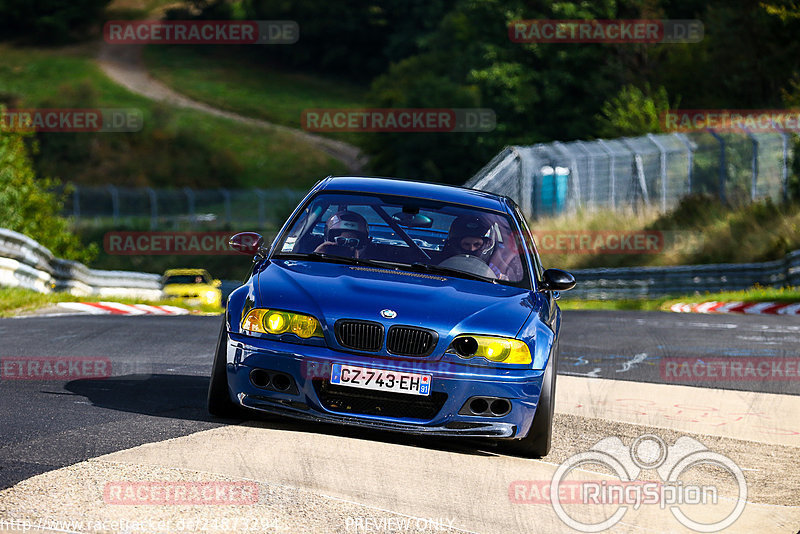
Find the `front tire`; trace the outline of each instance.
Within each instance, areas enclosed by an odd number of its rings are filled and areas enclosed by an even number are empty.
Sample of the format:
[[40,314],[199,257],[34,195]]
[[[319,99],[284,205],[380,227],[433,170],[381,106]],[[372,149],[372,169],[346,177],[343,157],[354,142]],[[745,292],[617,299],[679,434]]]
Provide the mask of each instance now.
[[554,417],[554,412],[558,355],[558,347],[557,343],[552,352],[543,378],[542,389],[532,424],[527,436],[514,443],[514,450],[525,457],[538,458],[546,456],[551,451],[552,435],[552,429]]
[[220,417],[233,418],[241,414],[241,409],[231,400],[227,377],[227,333],[224,319],[219,336],[212,369],[208,392],[207,403],[208,412],[212,415]]

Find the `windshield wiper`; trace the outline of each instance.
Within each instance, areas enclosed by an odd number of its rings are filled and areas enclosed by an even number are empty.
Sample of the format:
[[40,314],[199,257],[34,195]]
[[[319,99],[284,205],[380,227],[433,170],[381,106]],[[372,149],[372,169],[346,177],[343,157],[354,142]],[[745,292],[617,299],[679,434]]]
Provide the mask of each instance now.
[[393,263],[366,259],[334,255],[316,251],[308,253],[278,253],[273,256],[274,259],[302,259],[321,260],[338,263],[385,268],[390,267],[394,267]]
[[321,252],[312,252],[308,253],[279,253],[274,255],[272,259],[294,259],[318,261],[319,260],[345,264],[376,267],[386,269],[410,269],[414,271],[422,271],[493,283],[494,284],[498,283],[497,279],[475,274],[457,269],[417,262],[409,264],[349,257],[334,255]]
[[409,266],[414,270],[420,270],[428,272],[453,276],[488,282],[495,284],[497,283],[497,279],[484,276],[448,267],[447,267],[416,262]]

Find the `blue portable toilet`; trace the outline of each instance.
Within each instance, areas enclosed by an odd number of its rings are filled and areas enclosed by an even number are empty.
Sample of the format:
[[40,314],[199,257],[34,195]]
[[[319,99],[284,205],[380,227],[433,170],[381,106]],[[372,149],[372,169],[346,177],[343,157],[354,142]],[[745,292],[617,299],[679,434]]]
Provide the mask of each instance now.
[[555,169],[551,166],[547,165],[540,168],[540,178],[539,207],[542,214],[555,215],[562,213],[565,207],[567,194],[569,169],[565,167],[556,167]]
[[555,196],[556,200],[555,207],[555,213],[560,213],[565,210],[568,187],[568,179],[570,172],[569,168],[565,167],[557,167],[555,169]]
[[555,172],[553,167],[548,165],[542,167],[540,170],[540,181],[539,208],[543,214],[552,215],[554,213],[556,189],[555,184]]

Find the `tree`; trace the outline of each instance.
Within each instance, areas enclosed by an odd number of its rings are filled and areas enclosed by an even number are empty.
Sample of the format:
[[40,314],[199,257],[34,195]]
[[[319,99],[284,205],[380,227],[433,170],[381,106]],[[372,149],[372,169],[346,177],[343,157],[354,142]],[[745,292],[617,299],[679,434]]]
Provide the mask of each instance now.
[[420,40],[421,52],[398,62],[373,82],[370,95],[371,103],[383,107],[476,107],[493,109],[498,125],[493,132],[473,134],[372,134],[367,149],[380,172],[462,183],[506,144],[528,144],[559,139],[588,138],[595,134],[595,117],[601,106],[618,89],[621,75],[620,64],[611,45],[516,43],[508,38],[508,24],[517,20],[541,18],[570,19],[595,18],[615,18],[615,2],[600,2],[590,5],[573,2],[560,2],[547,8],[535,8],[520,0],[459,0],[431,34]]
[[318,71],[362,81],[367,81],[384,70],[388,62],[381,52],[387,45],[393,27],[387,17],[386,3],[379,0],[349,0],[345,3],[315,0],[245,0],[242,5],[247,18],[255,20],[296,20],[300,28],[300,39],[294,45],[269,47],[253,52],[270,61],[277,59],[291,67]]
[[[789,178],[788,191],[790,198],[796,201],[800,202],[800,136],[794,134],[793,139],[793,156],[790,164],[791,174]],[[796,110],[800,109],[800,74],[796,74],[790,81],[787,89],[782,90],[782,99],[786,108]]]
[[[651,91],[650,84],[645,84],[644,90],[632,85],[624,86],[616,96],[605,102],[598,118],[598,136],[611,138],[625,136],[640,136],[649,133],[659,133],[663,131],[662,122],[662,115],[670,109],[669,101],[666,89],[662,86],[655,91]],[[678,108],[677,102],[673,107]]]
[[[422,179],[460,184],[465,182],[475,171],[477,166],[491,158],[498,147],[493,143],[487,142],[487,134],[442,132],[428,133],[395,133],[379,132],[364,135],[366,150],[372,154],[370,165],[376,174],[401,176],[405,178]],[[437,66],[443,59],[435,54],[428,54],[409,58],[393,66],[387,74],[376,79],[372,88],[371,99],[374,106],[380,108],[472,108],[481,107],[480,95],[476,87],[460,84],[437,72]]]
[[[97,246],[84,247],[77,236],[69,230],[68,221],[59,215],[63,207],[63,202],[52,190],[60,184],[53,179],[36,179],[23,134],[0,129],[0,226],[26,235],[37,241],[59,257],[88,263],[98,254]],[[4,113],[4,109],[0,107],[0,114]]]
[[0,0],[0,35],[38,44],[60,44],[84,38],[89,30],[96,29],[102,21],[104,10],[111,0]]

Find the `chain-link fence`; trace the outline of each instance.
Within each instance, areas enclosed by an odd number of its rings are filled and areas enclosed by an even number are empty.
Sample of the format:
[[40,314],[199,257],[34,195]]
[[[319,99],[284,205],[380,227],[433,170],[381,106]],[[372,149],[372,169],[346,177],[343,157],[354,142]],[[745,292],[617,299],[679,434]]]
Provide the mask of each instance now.
[[108,185],[104,186],[70,186],[71,191],[66,195],[63,214],[72,217],[76,223],[86,225],[112,225],[116,227],[148,227],[153,230],[157,229],[201,226],[208,228],[250,225],[256,228],[281,225],[306,192],[288,189],[223,189],[197,190],[189,188],[175,189],[133,188]]
[[468,187],[511,196],[527,215],[535,218],[556,215],[581,209],[604,209],[621,210],[649,206],[665,211],[674,206],[681,197],[693,193],[708,193],[730,202],[745,202],[767,197],[778,201],[786,199],[789,162],[792,156],[790,134],[774,133],[744,134],[721,134],[708,130],[702,132],[665,134],[607,140],[560,142],[530,146],[515,146],[506,148],[464,185]]

